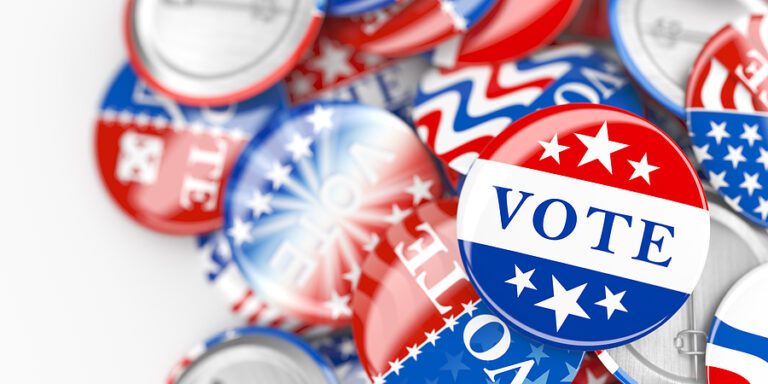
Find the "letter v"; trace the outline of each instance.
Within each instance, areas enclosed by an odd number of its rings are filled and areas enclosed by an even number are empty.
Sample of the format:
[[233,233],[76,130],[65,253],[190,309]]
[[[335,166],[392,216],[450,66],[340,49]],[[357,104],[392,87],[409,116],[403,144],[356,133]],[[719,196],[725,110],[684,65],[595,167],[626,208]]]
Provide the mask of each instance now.
[[512,189],[505,188],[497,186],[493,186],[496,189],[500,216],[502,229],[506,229],[511,221],[515,216],[521,207],[528,197],[533,196],[533,194],[528,192],[520,191],[522,197],[518,203],[514,211],[510,215],[508,208],[507,197],[508,193],[512,191]]

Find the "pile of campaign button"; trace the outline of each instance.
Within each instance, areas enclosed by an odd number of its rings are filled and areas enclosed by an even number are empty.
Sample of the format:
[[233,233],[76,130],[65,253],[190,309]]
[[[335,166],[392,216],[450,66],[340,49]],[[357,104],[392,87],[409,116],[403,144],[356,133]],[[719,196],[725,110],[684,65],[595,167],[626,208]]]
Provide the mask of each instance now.
[[429,202],[419,207],[399,225],[390,228],[364,264],[359,286],[353,298],[354,312],[353,328],[361,361],[374,384],[415,383],[469,383],[492,382],[541,384],[571,382],[576,375],[583,356],[583,352],[562,350],[531,341],[509,329],[506,323],[492,314],[473,289],[461,264],[456,236],[456,222],[457,198]]
[[324,18],[325,0],[294,0],[289,2],[277,0],[235,1],[199,0],[195,1],[141,0],[129,0],[126,7],[125,36],[131,62],[140,76],[157,90],[183,103],[202,106],[221,105],[242,101],[263,91],[275,84],[290,71],[314,39]]
[[233,257],[258,295],[287,315],[308,323],[338,326],[347,324],[351,320],[350,298],[359,278],[361,264],[366,253],[376,245],[382,232],[408,215],[414,206],[442,195],[438,170],[414,133],[402,120],[384,110],[358,104],[338,102],[318,102],[304,105],[280,112],[249,144],[235,166],[228,185],[224,210],[226,232],[232,245]]
[[646,337],[627,345],[601,352],[599,357],[623,383],[653,383],[666,384],[697,383],[706,384],[705,361],[705,351],[707,336],[717,306],[730,287],[743,275],[768,260],[768,235],[759,227],[742,220],[732,212],[714,191],[707,190],[706,194],[710,211],[711,232],[708,256],[701,279],[684,306],[663,325]]
[[117,204],[136,221],[154,230],[174,234],[200,234],[220,228],[223,222],[220,211],[224,183],[237,157],[251,136],[261,129],[276,111],[284,108],[285,96],[281,86],[276,86],[242,103],[216,108],[201,108],[185,106],[154,92],[138,78],[130,66],[125,65],[114,80],[102,103],[96,127],[95,143],[97,159],[102,179]]
[[513,327],[525,335],[550,345],[579,350],[593,350],[623,345],[644,336],[660,326],[683,305],[698,281],[706,260],[709,234],[709,214],[702,186],[692,166],[678,147],[656,127],[629,112],[601,105],[570,104],[537,111],[515,122],[486,147],[472,166],[462,187],[457,225],[460,248],[469,277],[487,304]]
[[315,100],[329,100],[352,101],[387,109],[409,122],[411,111],[411,106],[419,80],[430,64],[424,59],[419,57],[411,57],[399,59],[388,59],[377,55],[360,52],[353,47],[340,42],[323,30],[312,47],[286,78],[285,82],[290,104],[295,105]]
[[422,53],[453,37],[465,32],[481,20],[497,0],[402,0],[396,4],[379,10],[348,18],[333,18],[328,20],[324,26],[333,37],[362,51],[389,57],[400,57]]
[[768,375],[768,308],[765,304],[768,300],[768,265],[763,265],[748,273],[731,288],[716,311],[706,348],[707,382],[711,384],[751,384],[764,383]]
[[439,67],[451,68],[465,64],[491,63],[518,59],[528,55],[550,42],[567,26],[581,4],[581,0],[540,0],[536,1],[522,0],[499,0],[482,20],[465,34],[457,36],[437,47],[432,55],[432,62]]
[[257,382],[280,384],[340,384],[333,372],[332,367],[310,345],[293,335],[270,328],[245,327],[224,332],[215,336],[192,350],[174,367],[166,380],[166,384],[207,384],[211,383],[246,384]]
[[768,108],[765,84],[768,62],[764,37],[767,23],[761,14],[740,19],[722,29],[708,41],[695,63],[690,78],[686,103],[689,131],[692,139],[695,156],[712,185],[732,208],[748,219],[764,227],[768,227],[768,188],[762,188],[768,180],[768,137],[766,133],[766,119],[764,113]]
[[768,12],[768,6],[761,1],[741,0],[728,1],[714,0],[611,0],[609,6],[609,17],[612,36],[617,50],[632,77],[658,102],[681,118],[685,116],[686,83],[693,61],[710,35],[735,18],[754,12]]
[[639,97],[619,65],[607,58],[590,45],[576,43],[551,47],[537,53],[522,61],[461,67],[454,70],[431,69],[422,78],[413,109],[413,121],[421,139],[444,163],[457,172],[465,175],[472,163],[491,140],[515,121],[539,109],[556,105],[584,102],[612,105],[637,114],[642,114],[643,108]]

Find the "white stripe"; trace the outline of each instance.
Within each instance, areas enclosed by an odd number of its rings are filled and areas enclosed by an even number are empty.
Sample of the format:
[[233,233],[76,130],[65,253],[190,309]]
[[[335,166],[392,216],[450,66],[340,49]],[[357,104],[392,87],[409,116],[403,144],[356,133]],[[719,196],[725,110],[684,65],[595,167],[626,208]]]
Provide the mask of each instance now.
[[[459,208],[457,232],[459,239],[524,253],[538,257],[635,280],[681,292],[691,293],[705,264],[709,240],[709,212],[703,209],[651,196],[571,178],[478,158],[473,165],[462,191]],[[533,212],[542,201],[553,198],[565,200],[574,206],[577,217],[576,227],[568,237],[556,241],[543,238],[534,229],[532,222]],[[645,224],[640,219],[644,219],[674,227],[674,238],[663,228],[655,228],[653,239],[664,237],[661,253],[653,244],[648,258],[653,261],[664,261],[671,257],[670,265],[666,267],[634,259],[638,254]],[[632,216],[632,224],[629,228],[624,220],[617,217],[610,240],[611,254],[590,248],[598,245],[604,221],[604,214],[595,214],[587,219],[588,208],[593,207]],[[513,212],[521,198],[519,191],[534,193],[525,203],[506,229],[502,230],[497,195],[494,185],[512,189],[508,197],[509,211]],[[563,227],[565,214],[562,204],[553,204],[547,212],[544,222],[545,232],[556,236]]]
[[706,353],[706,365],[709,367],[715,367],[733,372],[738,374],[752,383],[764,383],[768,377],[768,363],[761,359],[753,355],[712,344],[707,344]]
[[710,70],[701,89],[701,97],[704,108],[714,111],[719,111],[724,109],[721,100],[722,89],[727,78],[728,72],[723,65],[714,59],[711,59],[711,63]]
[[[749,26],[751,18],[747,17],[742,17],[738,19],[731,22],[731,27],[737,31],[743,36],[748,38],[749,34]],[[763,0],[758,0],[761,1]]]
[[734,104],[737,111],[751,113],[755,112],[754,106],[752,100],[752,96],[750,92],[740,83],[735,87],[734,94]]

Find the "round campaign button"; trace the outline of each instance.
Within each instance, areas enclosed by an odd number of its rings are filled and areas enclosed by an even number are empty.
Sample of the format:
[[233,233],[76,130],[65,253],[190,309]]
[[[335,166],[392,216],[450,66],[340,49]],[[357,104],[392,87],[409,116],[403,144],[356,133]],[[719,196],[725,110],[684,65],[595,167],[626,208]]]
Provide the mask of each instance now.
[[425,204],[417,208],[413,214],[388,230],[364,264],[359,287],[353,298],[354,312],[353,331],[362,363],[374,384],[437,383],[536,383],[541,384],[570,383],[574,380],[583,357],[583,352],[563,350],[534,342],[509,329],[506,323],[491,313],[472,287],[461,264],[456,235],[456,212],[459,199],[451,198]]
[[768,137],[765,113],[768,108],[768,84],[765,80],[768,73],[766,47],[762,32],[768,24],[762,15],[743,18],[725,27],[710,39],[695,62],[690,78],[686,104],[688,115],[688,127],[693,144],[694,154],[712,185],[733,209],[759,225],[768,227],[768,188],[762,188],[768,181]]
[[335,16],[350,16],[373,11],[396,3],[403,0],[328,0],[328,14]]
[[255,294],[244,279],[232,257],[231,247],[224,231],[220,230],[197,237],[197,245],[200,251],[206,281],[221,294],[222,302],[230,313],[237,319],[243,323],[252,326],[264,326],[277,328],[307,337],[311,337],[326,334],[332,330],[327,326],[309,325],[288,316],[278,310]]
[[660,326],[679,310],[695,287],[706,261],[710,226],[707,204],[701,184],[691,164],[677,146],[655,126],[631,113],[612,107],[589,104],[571,104],[543,109],[515,122],[486,147],[472,166],[463,185],[457,222],[460,247],[467,272],[479,293],[493,310],[523,334],[550,344],[578,350],[592,350],[623,345],[643,336]]
[[200,234],[220,228],[223,222],[220,211],[224,183],[237,157],[251,135],[263,127],[275,111],[283,108],[285,96],[281,86],[276,86],[257,96],[237,104],[215,108],[196,108],[177,104],[172,100],[150,90],[144,82],[138,79],[130,66],[125,65],[114,80],[102,103],[96,127],[95,140],[97,159],[103,181],[113,198],[124,211],[141,224],[154,230],[174,234]]
[[745,275],[727,293],[715,314],[706,349],[707,382],[711,384],[749,384],[764,383],[768,375],[768,308],[765,304],[768,300],[768,265],[762,265]]
[[696,287],[682,308],[663,325],[647,336],[627,345],[603,351],[599,355],[604,364],[625,384],[640,383],[675,384],[693,383],[706,384],[705,351],[707,336],[716,309],[729,288],[747,272],[768,260],[768,236],[762,228],[742,220],[732,212],[715,192],[708,189],[706,193],[709,206],[711,231],[708,257],[701,277]]
[[409,214],[413,207],[443,194],[439,173],[426,150],[408,125],[387,111],[355,103],[326,102],[307,104],[279,113],[262,132],[251,141],[236,164],[228,185],[224,210],[226,232],[232,245],[233,257],[258,295],[284,313],[309,324],[346,325],[351,319],[350,298],[359,278],[360,266],[366,254],[378,241],[382,232]]
[[466,174],[471,164],[490,141],[511,123],[534,111],[551,106],[579,102],[608,104],[639,114],[643,113],[643,106],[635,90],[619,65],[588,44],[563,44],[549,48],[521,61],[460,67],[454,70],[431,69],[422,77],[414,104],[413,119],[417,132],[424,143],[449,167],[462,174]]
[[386,109],[409,122],[412,104],[420,77],[430,66],[427,60],[417,56],[399,59],[389,59],[373,54],[363,53],[351,46],[340,42],[328,34],[326,30],[322,29],[315,43],[288,76],[285,81],[290,103],[294,105],[316,100],[330,100],[353,101]]
[[174,367],[166,380],[166,384],[207,384],[211,383],[242,384],[261,382],[280,384],[340,384],[326,360],[302,340],[290,334],[270,328],[245,327],[223,332],[194,348]]
[[218,0],[175,1],[161,0],[128,0],[125,19],[125,35],[131,63],[141,77],[155,89],[185,104],[201,106],[222,105],[241,101],[262,92],[279,81],[289,72],[313,41],[323,21],[326,0],[258,0],[254,1]]
[[319,353],[325,357],[332,365],[341,384],[371,384],[366,373],[361,364],[359,359],[352,334],[350,330],[347,328],[335,334],[315,341],[314,340],[313,345]]
[[536,1],[522,0],[501,0],[470,30],[465,34],[461,34],[438,46],[432,53],[432,62],[437,66],[449,68],[465,64],[483,64],[502,61],[516,60],[524,57],[554,40],[568,24],[579,8],[582,0],[540,0]]
[[711,35],[724,25],[734,19],[752,12],[768,12],[768,6],[761,1],[741,0],[729,1],[711,0],[612,0],[609,4],[609,23],[616,48],[623,62],[632,76],[655,100],[680,117],[684,117],[686,85],[691,67],[702,46]]
[[362,51],[389,57],[400,57],[422,53],[451,38],[465,32],[472,27],[487,13],[497,0],[403,0],[398,3],[382,9],[349,18],[331,18],[323,25],[333,37]]

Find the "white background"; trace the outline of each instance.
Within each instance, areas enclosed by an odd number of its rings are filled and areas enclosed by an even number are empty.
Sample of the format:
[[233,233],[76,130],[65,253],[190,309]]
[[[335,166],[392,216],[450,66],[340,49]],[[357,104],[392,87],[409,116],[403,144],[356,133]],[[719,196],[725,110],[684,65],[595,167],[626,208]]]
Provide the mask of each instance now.
[[0,262],[0,383],[118,383],[143,384],[162,383],[171,367],[194,345],[223,328],[234,325],[215,292],[207,287],[192,238],[157,235],[133,223],[116,208],[100,182],[94,158],[93,139],[96,111],[106,87],[125,58],[121,29],[123,3],[118,0],[1,0],[0,5],[0,205],[0,237],[2,244]]

